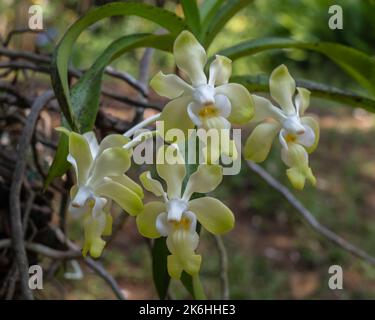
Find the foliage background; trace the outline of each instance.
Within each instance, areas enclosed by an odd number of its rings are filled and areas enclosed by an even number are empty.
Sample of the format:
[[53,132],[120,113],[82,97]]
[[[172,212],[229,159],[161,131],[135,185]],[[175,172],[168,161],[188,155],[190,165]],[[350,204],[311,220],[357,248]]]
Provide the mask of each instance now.
[[[286,201],[243,165],[240,175],[226,178],[216,193],[233,209],[237,218],[236,229],[224,237],[229,257],[229,271],[231,299],[346,299],[375,299],[375,270],[317,235],[304,223]],[[309,110],[320,118],[322,142],[311,157],[311,166],[318,179],[317,189],[309,186],[302,192],[293,191],[298,197],[315,215],[319,221],[370,253],[375,253],[375,129],[375,116],[362,110],[354,110],[335,103],[314,99]],[[374,56],[375,43],[375,1],[360,0],[315,0],[254,0],[252,4],[240,12],[229,22],[210,48],[211,53],[244,40],[267,36],[282,36],[305,41],[332,41],[352,46]],[[129,298],[157,298],[156,292],[152,286],[151,261],[147,244],[137,233],[133,218],[127,218],[121,231],[104,253],[103,260],[109,271],[119,282]],[[361,90],[337,66],[319,54],[297,50],[277,50],[238,60],[234,65],[234,75],[268,73],[281,63],[285,63],[296,78],[306,78],[347,89]],[[100,5],[111,1],[44,0],[44,21],[48,36],[30,34],[14,37],[11,48],[49,53],[70,24],[94,5]],[[155,25],[136,18],[115,17],[94,25],[80,37],[72,58],[72,66],[79,68],[88,67],[105,47],[113,40],[124,34],[155,31]],[[62,275],[69,266],[63,265],[58,272],[59,276],[46,284],[46,289],[40,292],[40,298],[92,299],[97,298],[112,298],[112,294],[102,282],[82,266],[85,272],[82,281],[66,280]],[[203,283],[210,298],[220,298],[218,257],[213,237],[203,232],[199,250],[204,255],[202,274]],[[0,34],[5,35],[12,29],[25,27],[27,9],[32,2],[24,0],[2,0],[0,4]],[[137,50],[123,56],[113,64],[114,68],[137,75],[139,61],[143,50]],[[276,143],[270,157],[263,166],[281,181],[288,185],[279,156],[279,147]],[[344,272],[344,290],[334,292],[328,288],[328,267],[334,264],[342,265]],[[330,30],[328,26],[328,8],[332,3],[341,5],[344,12],[344,30]],[[151,75],[161,69],[166,72],[174,69],[172,56],[156,51],[150,71]],[[133,110],[107,100],[102,106],[104,110],[125,120],[133,118]],[[34,74],[31,83],[24,83],[24,90],[44,88],[51,84],[47,75]],[[135,95],[128,87],[105,78],[104,86],[114,91]],[[81,237],[79,222],[68,219],[70,238],[77,240]],[[173,283],[173,295],[177,298],[189,297],[180,283]],[[165,8],[181,13],[181,8],[173,1],[165,1]],[[56,115],[50,115],[54,124],[57,120]],[[153,94],[154,101],[164,101]],[[51,159],[46,155],[46,167]],[[56,199],[55,210],[60,205]],[[134,169],[133,176],[139,175]]]

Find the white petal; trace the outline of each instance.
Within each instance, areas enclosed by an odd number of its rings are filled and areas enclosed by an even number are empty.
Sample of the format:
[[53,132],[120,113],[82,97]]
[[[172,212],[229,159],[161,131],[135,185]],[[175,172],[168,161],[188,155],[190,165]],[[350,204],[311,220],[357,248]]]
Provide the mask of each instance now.
[[191,81],[194,86],[198,86],[207,83],[207,79],[204,72],[204,67],[206,63],[207,58],[206,53],[204,49],[201,45],[196,39],[193,34],[188,31],[183,31],[176,39],[174,43],[173,53],[176,63],[176,65],[188,75]]
[[177,75],[171,74],[165,75],[161,71],[154,76],[150,83],[151,88],[155,91],[158,95],[170,98],[171,99],[177,98],[183,94],[192,94],[193,90],[192,86],[191,86],[179,77]]
[[188,108],[187,107],[188,114],[191,120],[196,126],[200,127],[202,126],[202,122],[199,115],[199,111],[201,110],[201,104],[200,106],[197,102],[193,101],[194,102],[189,103]]
[[205,105],[214,104],[215,100],[215,89],[214,87],[210,85],[205,84],[200,86],[196,87],[193,93],[193,100],[202,106]]
[[315,134],[312,128],[311,128],[307,125],[303,125],[305,131],[303,134],[299,135],[297,141],[301,144],[308,148],[314,145],[315,139]]
[[170,228],[168,223],[167,214],[166,212],[159,214],[156,220],[156,228],[159,233],[163,236],[167,236],[169,233]]
[[287,67],[285,65],[281,65],[275,69],[272,73],[269,80],[270,92],[272,97],[288,115],[296,112],[292,99],[296,89],[295,80],[291,76],[288,71]]
[[178,222],[181,220],[182,214],[186,211],[188,207],[188,203],[185,201],[181,199],[173,199],[169,201],[168,201],[166,205],[168,216],[168,222]]
[[219,111],[220,112],[219,115],[225,118],[228,118],[231,113],[231,105],[230,101],[225,95],[219,94],[215,96],[215,106]]
[[232,71],[232,61],[228,58],[224,56],[216,55],[216,56],[215,60],[211,63],[209,73],[209,84],[218,86],[224,84],[228,83],[228,81],[231,75]]
[[102,213],[105,206],[107,202],[108,201],[104,198],[100,197],[94,197],[95,203],[92,209],[92,216],[95,218],[99,216]]
[[91,153],[93,160],[97,156],[99,149],[99,147],[97,139],[94,132],[90,131],[83,134],[84,139],[85,138],[89,145]]
[[77,192],[72,201],[72,206],[75,207],[84,207],[87,200],[91,198],[93,195],[91,188],[84,186],[82,186],[78,188]]

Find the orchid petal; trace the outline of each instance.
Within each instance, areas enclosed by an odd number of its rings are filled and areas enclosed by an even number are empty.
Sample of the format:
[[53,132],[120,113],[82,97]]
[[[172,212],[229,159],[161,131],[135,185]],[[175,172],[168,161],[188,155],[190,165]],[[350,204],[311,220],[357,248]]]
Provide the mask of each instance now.
[[98,186],[95,191],[98,195],[111,199],[117,203],[123,210],[134,216],[138,214],[142,211],[143,207],[142,201],[138,195],[134,192],[128,188],[106,177],[105,181]]
[[116,176],[121,175],[128,170],[131,164],[129,153],[127,150],[119,147],[113,147],[105,150],[101,153],[95,161],[92,173],[91,172],[90,184],[94,185],[101,182],[104,177]]
[[214,89],[217,95],[221,94],[226,96],[229,100],[231,105],[231,111],[230,115],[228,119],[231,123],[238,124],[242,124],[246,123],[251,120],[254,114],[254,103],[252,97],[245,87],[239,84],[233,83],[225,84]]
[[161,147],[158,151],[156,169],[160,177],[166,182],[167,186],[167,192],[169,199],[181,198],[181,189],[183,180],[186,174],[185,162],[179,150],[175,146],[171,145]]
[[277,134],[280,129],[280,125],[274,122],[270,123],[262,123],[256,126],[248,138],[245,144],[244,149],[244,153],[245,159],[250,160],[256,162],[263,162],[267,157],[270,151],[273,142]]
[[88,143],[86,139],[81,135],[74,132],[70,132],[69,137],[69,155],[67,160],[75,167],[76,176],[79,184],[83,184],[87,179],[89,171],[93,161],[90,148]]
[[164,121],[164,131],[167,132],[174,129],[178,129],[182,130],[187,139],[188,130],[194,128],[194,125],[189,116],[187,110],[188,105],[192,101],[192,97],[188,96],[182,96],[171,101],[163,108],[160,121]]
[[215,106],[218,111],[219,111],[219,115],[225,118],[227,118],[230,116],[231,112],[231,105],[230,101],[227,96],[220,94],[219,94],[215,96]]
[[156,221],[159,215],[163,212],[165,212],[165,203],[157,201],[153,201],[146,204],[143,208],[142,212],[136,217],[136,221],[139,232],[145,237],[153,239],[153,238],[157,238],[161,236],[156,226]]
[[204,73],[204,67],[206,63],[207,59],[206,53],[204,49],[201,45],[196,39],[193,34],[188,31],[183,31],[176,39],[174,43],[173,53],[175,59],[176,65],[188,75],[194,87],[200,85],[207,83],[207,79]]
[[295,104],[297,112],[298,115],[301,116],[304,114],[310,103],[310,98],[311,92],[308,90],[304,88],[297,87],[297,90],[298,92],[295,98]]
[[209,71],[209,84],[213,86],[219,86],[228,83],[228,81],[231,75],[232,71],[232,61],[228,58],[224,56],[218,55],[217,54],[215,60],[211,63]]
[[227,232],[233,228],[234,224],[234,216],[231,210],[220,201],[214,198],[210,197],[204,197],[189,201],[189,210],[193,212],[196,215],[197,219],[202,225],[205,229],[214,234],[221,234]]
[[193,87],[176,75],[172,74],[165,75],[161,71],[156,74],[153,78],[150,83],[151,88],[160,96],[166,97],[172,99],[179,97],[183,94],[187,94],[191,95],[193,91]]
[[157,180],[152,178],[150,171],[146,171],[148,172],[143,172],[140,176],[140,180],[144,188],[148,191],[152,193],[156,196],[160,196],[159,197],[164,195],[164,191],[161,183]]
[[125,135],[117,134],[109,134],[111,135],[107,135],[101,142],[99,146],[98,156],[105,150],[109,148],[118,147],[122,147],[131,140],[129,138],[124,136]]
[[264,120],[268,118],[272,118],[277,121],[281,123],[286,119],[286,117],[283,113],[280,108],[275,107],[269,100],[263,97],[255,95],[252,95],[254,103],[255,109],[255,111],[254,118],[250,121],[255,122],[259,122]]
[[132,179],[126,175],[124,174],[122,175],[116,176],[112,176],[111,178],[112,180],[117,182],[133,191],[134,192],[142,199],[144,196],[143,190],[141,186]]
[[85,138],[89,145],[91,153],[93,160],[97,156],[99,149],[99,147],[97,139],[94,132],[90,131],[83,134],[84,139]]
[[273,70],[269,80],[270,92],[272,97],[288,115],[296,113],[296,111],[293,103],[292,98],[295,92],[296,88],[295,80],[291,76],[286,66],[281,64],[280,66]]
[[201,164],[195,172],[190,176],[185,189],[183,197],[184,200],[188,201],[193,193],[207,193],[215,190],[222,180],[222,174],[223,170],[221,166],[213,164],[214,165]]
[[319,142],[320,134],[319,124],[313,117],[307,116],[301,118],[301,122],[304,126],[305,128],[308,127],[312,129],[314,133],[314,143],[310,146],[306,148],[308,153],[309,153],[313,152],[316,148]]

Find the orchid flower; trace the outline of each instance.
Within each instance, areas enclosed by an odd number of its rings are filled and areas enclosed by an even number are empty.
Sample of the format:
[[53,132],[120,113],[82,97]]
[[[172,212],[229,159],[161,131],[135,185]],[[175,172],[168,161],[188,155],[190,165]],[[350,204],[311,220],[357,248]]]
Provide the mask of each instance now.
[[[142,235],[149,238],[167,237],[167,244],[170,254],[167,259],[168,274],[173,278],[179,279],[183,270],[193,276],[199,273],[201,262],[201,256],[195,253],[199,240],[199,236],[195,229],[198,220],[206,230],[214,234],[222,234],[232,229],[234,222],[234,216],[231,210],[218,200],[207,196],[191,200],[192,193],[206,193],[214,190],[220,183],[222,179],[222,166],[201,164],[195,172],[189,177],[184,191],[182,193],[182,187],[186,172],[184,160],[176,148],[170,146],[159,148],[156,167],[158,175],[166,182],[167,192],[163,188],[161,182],[152,178],[150,172],[141,173],[140,179],[145,189],[157,196],[162,197],[163,201],[153,201],[145,204],[143,211],[137,217],[137,226]],[[171,158],[171,153],[178,154],[174,158],[174,164]]]
[[232,69],[230,58],[218,55],[209,67],[209,76],[207,80],[204,70],[207,59],[206,51],[189,31],[184,31],[175,39],[173,51],[176,64],[182,71],[186,73],[191,83],[186,82],[175,74],[164,75],[161,71],[151,80],[150,85],[159,95],[167,97],[172,100],[163,108],[161,118],[164,122],[165,131],[178,127],[186,133],[195,126],[206,129],[229,129],[232,124],[243,124],[248,122],[253,115],[254,110],[252,98],[246,88],[239,84],[228,82]]
[[66,134],[69,139],[69,153],[67,159],[74,169],[76,177],[76,183],[72,188],[70,193],[71,197],[71,202],[69,208],[69,212],[77,216],[83,215],[84,223],[85,243],[83,247],[83,254],[86,255],[88,251],[92,257],[99,257],[105,245],[105,241],[100,236],[107,235],[111,234],[112,218],[109,211],[112,200],[131,215],[136,215],[142,210],[143,206],[142,200],[143,196],[142,188],[130,178],[124,174],[129,168],[131,163],[130,158],[130,152],[122,147],[130,139],[118,134],[114,134],[106,136],[99,145],[93,132],[88,132],[81,135],[63,128],[58,128],[58,130]]
[[[306,179],[315,185],[316,180],[308,163],[308,153],[314,152],[319,140],[319,124],[314,118],[307,116],[303,116],[309,105],[310,99],[310,91],[304,88],[296,87],[295,81],[289,73],[285,65],[281,65],[272,72],[269,83],[271,97],[279,104],[280,108],[276,107],[268,100],[259,96],[253,95],[255,106],[255,115],[252,121],[256,122],[263,121],[257,125],[247,140],[245,145],[244,152],[245,158],[257,162],[261,162],[265,160],[271,148],[274,138],[278,135],[282,147],[281,156],[282,160],[290,168],[286,171],[289,179],[293,186],[298,189],[303,189]],[[292,99],[297,88],[297,93],[294,100]],[[269,118],[273,120],[272,122],[264,121]]]

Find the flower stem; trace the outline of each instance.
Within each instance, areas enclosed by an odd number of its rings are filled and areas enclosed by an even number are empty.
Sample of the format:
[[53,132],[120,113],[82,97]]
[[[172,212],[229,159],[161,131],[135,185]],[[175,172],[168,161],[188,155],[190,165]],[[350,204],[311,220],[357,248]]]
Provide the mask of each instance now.
[[124,134],[125,137],[129,137],[133,136],[136,132],[137,130],[141,129],[150,124],[156,121],[161,117],[161,113],[159,113],[144,119],[144,120],[128,130]]
[[156,136],[157,132],[155,131],[148,131],[146,132],[145,132],[136,137],[132,140],[123,146],[124,149],[130,149],[147,140]]
[[199,277],[199,274],[197,274],[192,276],[193,287],[194,295],[196,300],[207,300],[206,293],[205,295],[204,289]]

